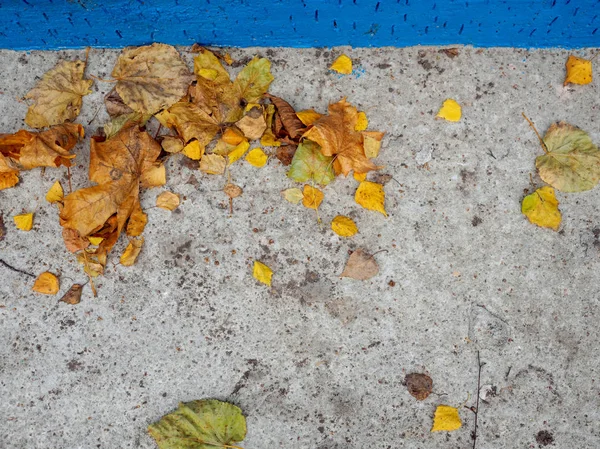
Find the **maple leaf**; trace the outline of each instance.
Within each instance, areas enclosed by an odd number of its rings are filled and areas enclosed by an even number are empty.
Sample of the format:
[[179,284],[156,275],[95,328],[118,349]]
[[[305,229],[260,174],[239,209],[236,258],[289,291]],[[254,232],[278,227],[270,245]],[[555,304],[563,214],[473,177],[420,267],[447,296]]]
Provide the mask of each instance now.
[[288,175],[292,179],[298,182],[305,182],[311,179],[320,184],[325,185],[329,184],[335,177],[332,165],[333,158],[329,156],[325,156],[322,152],[318,144],[306,139],[297,147],[293,157]]
[[457,408],[445,405],[439,405],[436,409],[434,416],[433,426],[432,427],[431,432],[442,431],[453,431],[461,428],[462,424],[459,413]]
[[522,212],[528,219],[532,223],[542,227],[546,227],[558,231],[562,219],[561,214],[558,208],[559,203],[555,196],[554,189],[548,186],[544,186],[524,198],[522,204]]
[[76,124],[67,123],[62,125],[57,125],[45,131],[35,133],[24,130],[20,130],[13,134],[0,134],[0,189],[14,186],[18,181],[18,174],[20,170],[27,170],[37,167],[58,167],[62,165],[71,166],[71,160],[76,156],[70,153],[76,144],[84,135],[83,126]]
[[246,421],[240,408],[229,403],[216,400],[199,400],[186,403],[180,403],[178,409],[162,418],[148,427],[148,432],[155,440],[160,449],[192,448],[197,449],[235,448],[234,443],[242,441],[246,435]]
[[586,132],[565,122],[552,124],[544,136],[543,143],[546,154],[536,157],[536,166],[541,177],[546,183],[563,192],[579,192],[589,190],[596,186],[600,180],[600,151]]
[[570,55],[566,63],[566,76],[564,82],[565,87],[569,83],[581,85],[592,83],[592,61],[582,58],[580,58]]
[[379,267],[373,256],[364,250],[359,248],[351,254],[340,277],[349,277],[358,280],[366,280],[376,275],[379,271]]
[[33,128],[43,128],[74,120],[79,114],[82,103],[82,97],[91,93],[92,80],[84,80],[85,61],[61,61],[55,67],[44,74],[42,78],[33,89],[28,92],[24,98],[34,100],[34,104],[29,107],[25,120],[26,124]]
[[156,115],[156,117],[164,127],[175,128],[178,134],[182,137],[184,142],[187,143],[195,138],[203,149],[211,141],[221,129],[218,121],[197,104],[186,102],[178,102],[166,110]]
[[328,108],[328,114],[315,121],[312,126],[303,136],[319,144],[322,152],[325,156],[336,156],[334,167],[335,172],[347,175],[351,170],[362,173],[380,169],[366,157],[363,144],[363,134],[355,130],[358,120],[358,110],[344,99],[337,103],[330,104]]
[[120,55],[112,72],[112,77],[118,81],[115,89],[126,105],[138,112],[153,114],[162,109],[167,108],[175,103],[185,95],[189,85],[193,79],[193,75],[189,72],[188,67],[174,47],[166,44],[155,43],[148,46],[126,48]]
[[161,149],[159,144],[135,123],[129,123],[113,138],[104,141],[101,137],[93,137],[91,143],[89,178],[98,185],[77,190],[65,197],[60,216],[60,223],[67,233],[63,232],[67,246],[76,250],[81,249],[81,245],[72,243],[76,238],[103,237],[98,248],[89,254],[102,256],[100,262],[102,266],[106,255],[114,245],[131,216],[137,211],[136,215],[138,222],[141,209],[139,202],[139,187],[153,187],[163,185],[165,181],[164,166],[157,161]]

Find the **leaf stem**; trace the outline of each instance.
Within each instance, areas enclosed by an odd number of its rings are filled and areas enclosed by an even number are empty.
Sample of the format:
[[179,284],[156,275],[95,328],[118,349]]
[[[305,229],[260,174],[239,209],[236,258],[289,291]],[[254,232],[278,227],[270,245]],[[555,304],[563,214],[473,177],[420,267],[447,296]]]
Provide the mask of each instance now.
[[530,119],[522,112],[522,115],[527,121],[536,134],[545,153],[548,154],[549,152],[547,147],[541,136]]
[[484,364],[481,364],[480,357],[480,353],[478,349],[477,354],[478,370],[477,391],[477,395],[475,413],[474,427],[473,436],[473,449],[477,448],[476,447],[477,435],[478,417],[479,407],[480,393],[480,389],[481,371]]
[[119,81],[118,79],[108,80],[110,79],[104,79],[91,74],[89,74],[89,77],[102,82],[113,83],[115,83]]

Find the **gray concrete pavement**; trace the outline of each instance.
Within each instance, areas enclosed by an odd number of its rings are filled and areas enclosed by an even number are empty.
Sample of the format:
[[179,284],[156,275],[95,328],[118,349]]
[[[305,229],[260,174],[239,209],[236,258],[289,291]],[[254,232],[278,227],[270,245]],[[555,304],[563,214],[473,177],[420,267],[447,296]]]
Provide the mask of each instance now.
[[[600,448],[599,321],[600,315],[600,188],[580,194],[558,194],[564,221],[559,232],[537,228],[520,215],[520,202],[535,173],[534,157],[542,153],[536,137],[520,114],[526,112],[542,132],[557,119],[582,127],[600,144],[598,81],[586,86],[562,87],[566,50],[462,49],[453,60],[433,47],[398,49],[234,49],[231,56],[239,61],[258,53],[271,58],[275,78],[270,91],[287,99],[295,107],[321,110],[344,96],[369,114],[370,128],[387,132],[379,160],[393,178],[385,186],[388,217],[359,208],[352,199],[356,181],[340,178],[326,188],[319,226],[312,211],[283,201],[279,191],[294,186],[274,157],[262,170],[239,161],[232,169],[233,181],[245,189],[230,218],[224,178],[193,171],[179,155],[167,161],[168,188],[185,198],[176,213],[151,207],[162,189],[144,191],[141,200],[149,215],[144,249],[134,267],[115,266],[125,241],[118,243],[94,299],[87,287],[78,306],[56,302],[72,283],[87,280],[75,258],[63,248],[56,208],[43,199],[55,179],[66,180],[65,169],[25,172],[18,187],[0,192],[0,207],[8,233],[0,245],[0,259],[34,275],[46,270],[61,273],[62,289],[56,297],[31,294],[32,279],[0,266],[0,448],[155,448],[145,428],[182,401],[212,397],[237,403],[249,417],[245,448],[470,448],[475,415],[462,407],[463,429],[450,433],[429,433],[436,404],[473,406],[476,393],[478,349],[483,363],[481,384],[494,386],[497,392],[480,405],[478,449],[533,448],[539,431],[550,431],[556,448]],[[17,102],[60,57],[83,56],[83,52],[0,52],[0,132],[14,132],[23,127],[27,104]],[[80,120],[87,132],[86,142],[79,146],[73,186],[86,186],[89,138],[107,119],[101,98],[113,85],[96,81],[93,94],[85,98]],[[359,247],[375,252],[381,273],[367,282],[339,278],[349,251]],[[427,372],[434,380],[434,394],[418,403],[401,383],[406,373]],[[352,216],[361,232],[350,240],[335,236],[326,224],[338,213]],[[91,51],[88,73],[107,78],[119,51]],[[443,100],[450,97],[463,104],[463,118],[458,124],[433,119]],[[355,60],[356,73],[347,77],[331,73],[326,68],[342,50]],[[250,274],[253,259],[264,261],[274,270],[272,289],[256,282]],[[35,210],[35,228],[27,234],[14,229],[12,215]]]

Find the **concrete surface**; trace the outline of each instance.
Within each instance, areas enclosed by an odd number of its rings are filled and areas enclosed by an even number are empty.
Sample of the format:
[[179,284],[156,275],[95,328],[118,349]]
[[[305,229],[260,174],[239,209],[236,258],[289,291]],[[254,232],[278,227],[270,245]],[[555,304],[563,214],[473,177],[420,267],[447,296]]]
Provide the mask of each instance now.
[[[385,186],[388,217],[359,208],[353,201],[354,179],[339,179],[326,188],[319,226],[312,211],[286,203],[278,192],[293,185],[276,159],[260,170],[240,161],[232,169],[233,181],[245,189],[230,218],[223,178],[194,172],[179,155],[168,160],[168,187],[186,198],[175,213],[151,207],[162,188],[141,194],[149,216],[144,249],[134,268],[116,265],[125,241],[119,243],[98,286],[98,299],[86,288],[79,306],[56,303],[72,282],[86,282],[80,266],[63,247],[56,209],[43,199],[55,179],[66,180],[64,169],[26,172],[18,187],[0,192],[0,207],[8,232],[0,247],[0,259],[35,275],[45,270],[62,273],[62,292],[54,298],[30,293],[33,279],[1,266],[0,303],[0,448],[154,448],[145,428],[182,401],[211,397],[235,402],[249,417],[245,448],[471,448],[474,414],[465,407],[475,405],[478,349],[483,363],[481,384],[495,387],[497,394],[480,403],[478,448],[534,448],[539,431],[551,432],[556,448],[600,448],[599,374],[600,188],[581,194],[558,194],[564,219],[559,233],[537,228],[520,215],[520,202],[531,181],[540,186],[533,160],[541,151],[538,141],[520,113],[527,112],[542,133],[554,120],[566,120],[585,129],[600,143],[598,85],[562,87],[567,51],[462,48],[454,60],[434,48],[343,49],[355,60],[356,74],[343,77],[326,69],[341,50],[233,49],[232,57],[243,62],[257,52],[272,59],[275,80],[270,91],[287,99],[297,108],[321,109],[344,96],[367,112],[372,129],[387,131],[379,161],[393,178]],[[81,56],[83,52],[2,52],[1,56],[1,132],[14,132],[22,127],[27,105],[18,101],[59,58]],[[339,278],[349,251],[358,247],[377,252],[380,274],[366,282]],[[101,98],[113,85],[97,82],[79,117],[89,136],[107,120]],[[451,433],[429,433],[437,404],[459,405],[464,428]],[[401,383],[409,372],[427,372],[434,380],[434,394],[418,403]],[[352,216],[361,232],[350,240],[336,237],[327,225],[337,213]],[[118,51],[91,51],[89,73],[108,78]],[[438,108],[448,96],[463,104],[463,120],[456,124],[433,119]],[[273,288],[258,284],[250,274],[254,258],[274,268]],[[73,186],[87,186],[88,140],[79,149]],[[36,211],[34,230],[26,234],[13,228],[12,216],[23,211]]]

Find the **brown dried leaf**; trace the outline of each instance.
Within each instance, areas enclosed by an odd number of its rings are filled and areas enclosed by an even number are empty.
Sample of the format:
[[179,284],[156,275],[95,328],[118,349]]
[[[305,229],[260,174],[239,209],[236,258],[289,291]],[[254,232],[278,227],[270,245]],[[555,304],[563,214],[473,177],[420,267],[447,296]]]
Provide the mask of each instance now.
[[123,102],[123,100],[114,87],[110,92],[106,95],[104,100],[106,109],[110,117],[115,117],[130,114],[135,111],[132,109]]
[[280,146],[282,147],[277,148],[275,156],[284,166],[288,166],[292,163],[297,147],[293,145]]
[[0,241],[1,243],[4,239],[6,234],[6,228],[4,222],[3,216],[4,215],[0,214]]
[[298,117],[292,106],[284,100],[280,98],[267,93],[265,96],[275,105],[283,127],[291,139],[297,142],[306,129],[306,128],[302,122]]
[[243,189],[240,187],[231,183],[228,183],[223,190],[231,199],[239,197],[243,193]]
[[427,398],[430,394],[432,390],[433,383],[431,377],[425,374],[419,373],[412,373],[407,375],[406,376],[404,382],[410,394],[418,400],[421,401]]
[[442,53],[452,59],[457,56],[459,55],[459,49],[455,47],[451,48],[447,48],[438,50],[438,53]]
[[376,275],[379,271],[379,267],[373,256],[362,249],[359,248],[351,254],[344,269],[340,277],[349,277],[358,280],[366,280]]
[[236,122],[236,126],[242,131],[245,137],[251,140],[255,140],[260,138],[266,130],[267,126],[261,105],[252,106],[241,119]]
[[75,305],[80,303],[82,293],[83,285],[79,284],[73,284],[70,288],[62,297],[58,302],[64,302],[71,305]]

